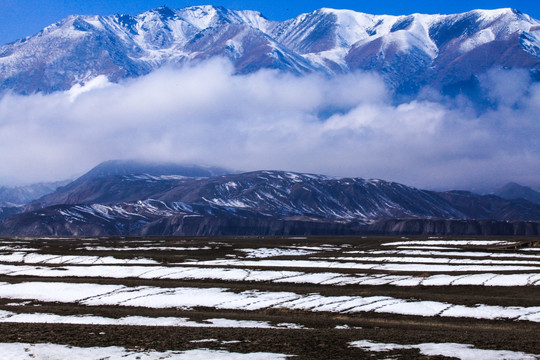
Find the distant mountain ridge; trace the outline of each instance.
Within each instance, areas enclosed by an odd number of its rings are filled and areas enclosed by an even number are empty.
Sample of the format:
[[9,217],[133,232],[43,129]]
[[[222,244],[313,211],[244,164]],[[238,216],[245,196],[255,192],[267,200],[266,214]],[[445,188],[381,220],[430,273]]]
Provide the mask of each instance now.
[[[231,173],[232,171],[217,167],[181,164],[169,162],[130,160],[109,160],[98,165],[72,182],[66,185],[57,191],[51,191],[27,205],[25,210],[30,210],[57,204],[74,204],[90,202],[108,203],[115,200],[122,201],[144,199],[147,195],[156,191],[151,184],[156,184],[161,187],[170,180],[173,184],[177,180],[185,178],[206,178]],[[124,180],[134,179],[134,181],[126,183],[122,191],[118,187],[109,189],[103,179],[108,178]],[[136,182],[138,186],[134,186]]]
[[58,188],[67,184],[72,181],[65,180],[67,181],[47,182],[27,185],[13,186],[4,186],[0,187],[0,204],[9,204],[22,205],[39,198],[45,195],[53,192]]
[[13,186],[4,186],[0,187],[0,220],[20,213],[24,211],[24,205],[41,197],[54,192],[59,188],[71,182],[72,181],[66,180],[65,181],[47,182],[27,185]]
[[133,175],[142,174],[158,176],[176,175],[188,177],[209,177],[227,174],[232,171],[221,168],[209,166],[183,164],[179,164],[171,162],[145,161],[144,160],[112,160],[104,162],[95,167],[77,179],[77,181],[82,181],[116,175]]
[[77,205],[98,203],[106,205],[132,202],[138,200],[155,200],[166,204],[179,203],[247,210],[286,218],[295,216],[346,220],[355,219],[361,220],[382,217],[424,216],[429,217],[466,217],[463,213],[455,210],[430,193],[395,183],[379,180],[351,179],[353,178],[335,179],[319,175],[304,174],[280,171],[258,171],[253,172],[205,178],[178,178],[139,176],[112,176],[90,179],[77,184],[74,188],[70,185],[42,198],[31,204],[34,208],[58,205]]
[[540,22],[514,9],[476,10],[460,14],[444,15],[413,14],[400,16],[372,15],[349,10],[321,9],[284,21],[273,21],[254,11],[237,11],[215,6],[193,6],[180,9],[161,7],[138,15],[86,16],[72,16],[47,27],[37,34],[0,47],[0,88],[25,94],[66,90],[103,74],[112,81],[141,76],[165,65],[194,64],[217,56],[227,58],[233,63],[236,73],[249,73],[262,69],[274,69],[297,74],[320,72],[331,75],[361,70],[379,72],[396,93],[414,93],[425,84],[449,92],[474,87],[478,76],[492,68],[525,69],[540,77]]
[[523,186],[516,183],[508,183],[502,187],[495,190],[494,194],[502,198],[507,199],[524,199],[537,204],[540,204],[540,192],[536,191],[529,187]]
[[[333,234],[386,233],[496,235],[536,235],[540,234],[540,205],[522,199],[507,200],[494,195],[479,195],[464,191],[435,192],[417,189],[393,182],[355,178],[333,178],[327,176],[280,171],[262,171],[193,177],[171,173],[170,165],[160,168],[168,174],[158,175],[160,166],[119,161],[103,163],[73,182],[27,205],[23,213],[7,215],[0,225],[0,234],[10,235],[239,235]],[[125,174],[126,169],[144,169],[155,169],[153,174]],[[208,168],[188,167],[189,171],[201,171]],[[180,165],[179,172],[186,171]]]

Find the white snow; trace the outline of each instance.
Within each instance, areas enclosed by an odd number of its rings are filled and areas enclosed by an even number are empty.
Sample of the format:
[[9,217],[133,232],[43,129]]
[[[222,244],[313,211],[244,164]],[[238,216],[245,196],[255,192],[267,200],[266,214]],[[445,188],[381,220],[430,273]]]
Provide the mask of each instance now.
[[[501,252],[493,253],[495,252],[472,251],[436,251],[428,249],[426,250],[420,248],[414,249],[407,249],[403,250],[400,246],[398,250],[379,250],[357,251],[348,251],[343,253],[348,254],[361,254],[378,255],[411,256],[409,255],[417,256],[442,257],[440,256],[451,257],[475,257],[498,258],[507,258],[530,259],[540,259],[540,255],[534,254],[524,254],[513,252]],[[375,256],[373,259],[377,259]]]
[[219,206],[229,207],[244,208],[249,208],[251,205],[237,199],[232,199],[226,200],[219,198],[207,199],[203,197],[203,198],[207,203]]
[[451,343],[425,343],[413,345],[405,345],[389,343],[380,343],[367,340],[353,341],[349,346],[360,348],[370,352],[386,352],[395,350],[410,349],[418,349],[422,355],[433,356],[443,356],[465,360],[535,360],[539,358],[539,355],[527,354],[522,352],[518,352],[505,350],[487,350],[474,348],[475,345]]
[[319,257],[316,259],[325,260],[352,261],[359,262],[372,262],[395,263],[427,264],[460,264],[505,265],[531,265],[540,266],[540,261],[528,260],[485,259],[450,258],[438,257],[423,257],[419,256],[415,257],[397,256],[387,257],[389,256],[367,256],[363,257]]
[[396,246],[397,249],[419,250],[459,250],[459,248],[453,247],[433,246]]
[[469,37],[459,45],[459,50],[464,53],[473,50],[478,47],[484,44],[494,41],[496,37],[491,28],[486,28]]
[[17,313],[0,310],[0,323],[36,323],[59,324],[103,325],[130,326],[160,326],[183,327],[212,328],[266,328],[270,329],[295,328],[305,328],[301,325],[292,323],[284,323],[273,325],[266,321],[239,320],[218,318],[213,318],[205,320],[201,322],[191,321],[187,318],[165,317],[128,316],[120,318],[112,318],[89,315],[61,315],[46,313]]
[[239,185],[235,182],[234,181],[230,181],[226,183],[223,186],[228,190],[230,190],[230,188],[236,189]]
[[521,286],[540,285],[540,273],[501,274],[489,273],[458,275],[443,274],[427,276],[397,275],[356,273],[352,274],[333,272],[318,272],[308,273],[301,271],[254,270],[237,268],[209,268],[190,266],[167,267],[163,266],[125,266],[105,265],[83,266],[68,266],[56,267],[25,265],[8,265],[0,264],[0,274],[10,276],[67,277],[95,277],[120,279],[127,278],[192,280],[252,281],[256,282],[295,283],[324,284],[341,286],[350,284],[365,285],[424,286],[473,285],[480,286]]
[[246,258],[264,258],[280,256],[294,256],[309,255],[318,253],[319,251],[300,249],[296,248],[292,249],[272,248],[261,248],[251,249],[247,248],[238,250],[246,253]]
[[535,252],[540,252],[540,248],[523,248],[518,250],[521,250],[519,251]]
[[208,359],[223,360],[282,360],[288,358],[289,355],[262,352],[245,354],[230,352],[222,350],[199,349],[184,351],[170,351],[160,352],[152,350],[135,349],[129,349],[121,347],[92,347],[86,348],[55,344],[4,343],[0,343],[0,347],[2,354],[2,358],[6,360],[16,360],[32,358],[52,360],[77,359],[96,360],[100,359],[117,360],[156,359],[193,360],[204,360]]
[[[327,244],[323,244],[320,246],[303,246],[299,245],[289,246],[283,246],[286,248],[317,251],[336,251],[341,250],[341,247],[334,246],[334,245]],[[342,247],[348,247],[351,245],[344,244],[346,245],[342,245]]]
[[83,255],[79,256],[69,255],[55,255],[41,254],[22,252],[15,252],[13,253],[0,255],[0,262],[24,263],[27,264],[127,264],[157,264],[159,263],[151,259],[137,258],[121,259],[109,256],[104,257],[96,256],[89,256]]
[[106,285],[83,283],[37,282],[14,283],[0,283],[0,297],[10,299],[32,300],[67,303],[75,303],[89,306],[116,305],[155,308],[174,308],[189,309],[197,307],[238,310],[256,310],[278,308],[319,312],[323,311],[345,313],[374,312],[424,316],[463,317],[482,319],[501,319],[540,322],[540,307],[508,307],[479,304],[473,307],[432,301],[424,301],[408,300],[384,296],[324,296],[317,294],[298,294],[291,292],[275,292],[252,290],[235,293],[225,288],[190,288],[186,287],[168,288],[160,288],[147,286],[129,287],[121,285]]
[[338,24],[337,33],[339,41],[338,45],[344,47],[349,47],[361,40],[367,37],[366,29],[373,25],[376,21],[373,16],[362,13],[349,10],[322,8],[321,11],[326,13],[330,13],[336,15]]
[[127,175],[123,177],[126,181],[141,180],[161,181],[166,180],[164,181],[175,180],[183,180],[187,178],[186,176],[178,175],[160,175],[140,174],[136,175],[132,174],[131,175]]
[[215,19],[217,15],[216,9],[212,6],[193,6],[191,7],[187,7],[180,10],[180,16],[186,21],[192,25],[202,30],[207,28],[211,26]]
[[425,240],[423,241],[402,241],[386,243],[381,244],[384,246],[401,246],[403,245],[408,246],[412,245],[419,246],[444,246],[448,245],[453,246],[484,246],[515,245],[518,243],[513,241],[497,240]]
[[115,247],[93,246],[85,246],[80,249],[86,250],[97,251],[194,251],[211,250],[212,248],[208,246],[200,247],[186,247],[164,246],[153,246],[147,247],[143,246],[131,247]]
[[186,264],[193,265],[228,266],[237,267],[261,267],[290,268],[315,268],[338,269],[354,269],[414,272],[483,272],[488,271],[527,271],[536,270],[537,267],[530,265],[458,265],[446,264],[404,263],[369,263],[349,262],[327,261],[305,260],[243,260],[227,259],[225,260],[214,260],[189,262]]
[[24,247],[24,245],[10,245],[6,246],[0,246],[0,251],[10,251],[8,252],[17,251],[22,251],[27,252],[34,251],[38,251],[40,250],[36,248]]

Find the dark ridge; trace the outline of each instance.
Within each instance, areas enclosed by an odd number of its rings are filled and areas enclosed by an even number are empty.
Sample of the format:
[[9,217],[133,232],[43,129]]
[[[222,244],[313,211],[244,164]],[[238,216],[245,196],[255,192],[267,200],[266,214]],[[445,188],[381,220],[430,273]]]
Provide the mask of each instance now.
[[523,199],[532,202],[536,204],[540,204],[540,192],[538,192],[529,187],[523,186],[516,183],[511,182],[495,190],[494,194],[502,198],[512,200],[519,199]]

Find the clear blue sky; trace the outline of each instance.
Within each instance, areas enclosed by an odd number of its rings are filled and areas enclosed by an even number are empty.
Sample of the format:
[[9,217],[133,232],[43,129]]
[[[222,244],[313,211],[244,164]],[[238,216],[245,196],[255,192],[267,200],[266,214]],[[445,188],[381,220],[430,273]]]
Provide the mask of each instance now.
[[33,35],[44,27],[72,14],[93,14],[108,15],[117,13],[136,14],[162,5],[166,5],[172,8],[180,8],[186,6],[208,4],[219,5],[234,9],[244,9],[259,10],[268,18],[274,20],[281,20],[293,17],[304,12],[308,12],[322,7],[343,8],[374,14],[391,14],[398,15],[418,12],[423,13],[451,13],[462,12],[477,8],[489,9],[505,7],[515,8],[536,18],[540,19],[540,0],[462,0],[444,1],[422,0],[406,0],[402,1],[394,0],[337,0],[333,1],[311,0],[290,0],[286,1],[278,0],[269,1],[243,0],[202,0],[198,1],[184,0],[33,0],[0,0],[0,45],[29,35]]

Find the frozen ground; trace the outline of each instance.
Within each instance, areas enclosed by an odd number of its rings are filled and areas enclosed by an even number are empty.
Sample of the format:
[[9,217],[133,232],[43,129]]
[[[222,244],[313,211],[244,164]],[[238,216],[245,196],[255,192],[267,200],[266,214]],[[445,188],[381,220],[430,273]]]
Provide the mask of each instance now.
[[4,342],[0,347],[0,352],[18,358],[22,351],[25,358],[103,358],[105,353],[112,358],[171,358],[283,359],[290,355],[297,359],[331,359],[370,358],[415,359],[421,356],[456,357],[462,359],[536,359],[540,353],[537,335],[540,331],[540,258],[537,252],[538,238],[487,239],[317,238],[291,238],[208,238],[0,239],[0,335]]

